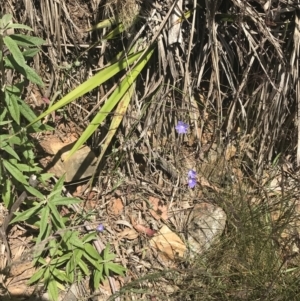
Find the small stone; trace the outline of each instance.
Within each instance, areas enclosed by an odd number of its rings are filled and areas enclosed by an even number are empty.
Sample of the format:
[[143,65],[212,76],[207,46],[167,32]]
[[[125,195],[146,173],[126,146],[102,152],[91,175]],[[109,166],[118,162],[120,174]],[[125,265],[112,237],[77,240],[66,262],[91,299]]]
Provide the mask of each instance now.
[[71,148],[74,144],[72,142],[71,147],[65,147],[58,152],[53,158],[48,170],[47,171],[51,173],[54,173],[56,177],[60,177],[65,174],[65,181],[68,182],[77,181],[86,178],[90,177],[94,174],[96,166],[96,161],[97,161],[96,157],[94,153],[88,146],[84,146],[74,153],[70,159],[66,160]]
[[216,242],[224,230],[227,216],[225,212],[220,207],[213,205],[209,203],[202,203],[197,205],[193,208],[188,224],[188,239],[187,239],[191,257],[202,254],[206,250],[210,248],[213,243]]

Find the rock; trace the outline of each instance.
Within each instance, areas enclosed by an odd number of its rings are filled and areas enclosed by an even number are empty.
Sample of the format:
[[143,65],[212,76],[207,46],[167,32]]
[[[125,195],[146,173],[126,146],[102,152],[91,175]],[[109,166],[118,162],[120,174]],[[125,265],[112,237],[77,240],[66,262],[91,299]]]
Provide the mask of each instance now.
[[94,174],[96,166],[96,162],[97,160],[95,155],[88,146],[84,146],[73,154],[69,160],[65,160],[69,154],[69,150],[64,152],[58,152],[56,156],[53,158],[51,166],[47,171],[53,173],[57,176],[55,177],[60,177],[65,173],[65,182],[77,181],[85,178],[90,177]]
[[192,210],[188,223],[188,237],[187,241],[191,256],[199,255],[211,247],[212,243],[216,242],[222,233],[225,227],[226,219],[226,214],[220,207],[213,205],[209,203],[200,203],[195,206]]

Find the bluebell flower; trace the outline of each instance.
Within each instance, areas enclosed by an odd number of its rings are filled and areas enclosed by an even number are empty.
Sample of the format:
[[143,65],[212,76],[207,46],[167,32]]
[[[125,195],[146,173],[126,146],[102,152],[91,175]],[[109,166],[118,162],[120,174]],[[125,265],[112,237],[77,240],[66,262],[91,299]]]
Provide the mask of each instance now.
[[197,174],[195,173],[197,172],[193,170],[189,170],[188,174],[188,178],[196,178]]
[[99,224],[96,228],[97,231],[99,232],[103,232],[104,230],[104,225],[103,224]]
[[197,180],[194,178],[189,178],[188,180],[188,184],[189,188],[194,188],[196,186]]
[[189,170],[188,175],[188,184],[189,188],[194,188],[196,185],[197,181],[196,176],[197,178],[197,174],[196,171],[192,170]]
[[189,127],[190,126],[182,121],[178,121],[177,127],[176,125],[175,128],[178,134],[186,134]]

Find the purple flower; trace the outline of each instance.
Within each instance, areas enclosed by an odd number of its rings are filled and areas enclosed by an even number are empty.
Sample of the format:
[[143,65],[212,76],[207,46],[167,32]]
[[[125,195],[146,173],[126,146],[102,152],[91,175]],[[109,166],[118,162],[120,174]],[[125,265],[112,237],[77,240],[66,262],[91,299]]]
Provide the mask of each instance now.
[[197,172],[193,170],[189,170],[188,174],[188,178],[192,178],[195,179],[197,175],[196,173]]
[[189,188],[194,188],[196,185],[197,181],[196,176],[197,178],[197,174],[196,171],[192,170],[189,170],[188,173],[188,184]]
[[194,178],[189,178],[188,180],[188,184],[189,188],[194,188],[196,186],[197,180]]
[[186,134],[189,127],[190,126],[182,121],[178,121],[177,127],[176,125],[175,128],[178,134]]
[[96,228],[97,231],[99,232],[103,232],[104,230],[104,225],[103,224],[99,224]]

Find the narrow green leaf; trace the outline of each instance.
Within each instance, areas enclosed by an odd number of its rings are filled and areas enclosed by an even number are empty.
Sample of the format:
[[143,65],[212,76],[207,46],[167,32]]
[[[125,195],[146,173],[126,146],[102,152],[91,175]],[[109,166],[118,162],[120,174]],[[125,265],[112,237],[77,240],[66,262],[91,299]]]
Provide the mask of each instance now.
[[52,276],[48,284],[47,288],[50,299],[50,300],[54,301],[58,301],[58,290],[57,283],[53,277]]
[[104,265],[104,273],[108,278],[109,274],[109,269],[107,263],[102,264]]
[[65,178],[64,176],[63,176],[59,178],[55,185],[53,189],[53,191],[61,191],[63,187]]
[[87,243],[84,246],[85,252],[90,256],[96,260],[99,260],[100,256],[100,255],[91,244]]
[[103,38],[104,40],[108,40],[113,39],[120,35],[123,31],[124,33],[124,26],[121,22],[118,26],[111,31],[105,36]]
[[11,184],[11,180],[8,178],[7,177],[4,183],[2,193],[2,197],[4,204],[6,208],[10,208],[13,202],[13,197],[11,193],[12,189]]
[[38,37],[31,36],[20,34],[13,34],[9,36],[15,41],[17,45],[25,47],[38,46],[40,46],[44,44],[45,42],[44,40]]
[[33,58],[40,50],[37,48],[33,48],[22,52],[23,55],[25,59]]
[[74,261],[77,262],[80,260],[81,260],[83,254],[83,250],[81,249],[76,249],[74,252]]
[[59,226],[59,228],[65,228],[65,225],[63,221],[61,216],[57,210],[57,208],[50,202],[52,201],[48,201],[48,205],[50,209],[52,214],[52,219],[54,223],[55,221],[56,220]]
[[108,259],[108,255],[110,252],[110,245],[108,242],[103,252],[103,258],[106,262]]
[[41,200],[42,200],[46,197],[36,189],[33,187],[29,185],[24,185],[25,189],[32,195],[35,196]]
[[[7,55],[4,59],[6,69],[7,68],[14,69],[24,76],[25,77],[34,83],[37,84],[42,87],[44,85],[41,79],[34,70],[27,65],[21,66],[16,62],[13,56],[9,55]],[[32,126],[32,124],[29,124],[28,127]]]
[[26,66],[26,62],[16,42],[9,36],[5,36],[3,39],[4,44],[5,44],[11,53],[14,59],[19,66],[23,68]]
[[[28,120],[26,121],[32,122],[35,118],[36,120],[36,116],[35,114],[29,106],[30,105],[27,105],[24,101],[20,101],[22,102],[19,102],[20,107],[20,111],[23,116]],[[41,125],[41,122],[37,123],[39,124],[36,124],[37,127]]]
[[41,216],[40,229],[38,237],[38,241],[41,241],[42,238],[46,238],[45,235],[47,231],[47,229],[49,222],[49,216],[50,210],[48,206],[45,206],[41,211]]
[[86,276],[87,276],[91,273],[89,273],[89,269],[88,266],[84,263],[85,262],[81,260],[77,262],[78,266],[79,266]]
[[20,109],[18,105],[18,101],[19,97],[16,94],[5,91],[5,101],[9,112],[11,116],[18,125],[20,124]]
[[76,247],[83,249],[84,249],[84,245],[82,241],[78,238],[78,232],[75,234],[74,232],[70,239],[70,243]]
[[89,92],[106,81],[112,78],[116,74],[126,68],[137,60],[143,52],[143,49],[141,51],[131,55],[103,69],[96,74],[85,82],[77,87],[69,93],[43,113],[35,120],[28,125],[29,126],[45,117],[46,116],[55,111],[66,105],[72,101],[85,94]]
[[100,282],[104,281],[103,272],[103,265],[101,270],[94,270],[93,281],[94,289],[97,290],[99,286]]
[[13,121],[9,120],[7,121],[0,121],[0,126],[2,126],[8,124],[12,122]]
[[16,222],[25,221],[31,217],[37,215],[41,209],[42,204],[41,203],[21,213],[18,213],[15,217],[10,223],[11,224],[15,223]]
[[[124,276],[124,273],[128,270],[122,266],[118,264],[116,264],[112,262],[107,262],[109,263],[105,263],[105,268],[106,266],[108,270],[113,272],[114,273],[118,275]],[[106,275],[109,276],[109,274]]]
[[4,166],[11,175],[18,181],[23,184],[27,185],[28,183],[24,175],[19,171],[17,167],[6,160],[3,160],[3,164]]
[[136,78],[141,72],[144,67],[151,57],[155,49],[150,49],[135,67],[131,70],[120,84],[118,88],[112,94],[103,106],[80,137],[72,148],[67,157],[66,160],[70,159],[70,158],[87,140],[96,130],[99,126],[104,120],[107,116],[114,108],[119,101],[130,87],[136,79]]
[[1,145],[0,143],[1,146],[5,145],[2,143],[8,143],[8,139],[10,143],[18,145],[21,145],[21,141],[20,137],[18,137],[14,135],[7,135],[5,134],[0,136],[0,141]]
[[37,167],[37,163],[35,164],[36,166],[32,166],[20,163],[18,163],[18,167],[20,171],[25,172],[31,172],[29,173],[39,172],[43,170],[43,169],[38,166]]
[[52,201],[52,205],[53,204],[56,206],[65,206],[73,204],[77,204],[82,202],[82,200],[76,198],[72,198],[62,197],[60,199],[56,199]]
[[34,283],[37,282],[43,278],[44,272],[44,268],[40,268],[37,272],[36,271],[28,281],[27,283],[29,284],[29,285]]
[[103,264],[101,264],[96,261],[86,253],[83,253],[83,255],[87,261],[89,261],[92,265],[93,267],[99,270],[101,269],[101,265]]
[[12,23],[14,24],[10,24],[8,27],[8,28],[19,29],[23,29],[31,31],[32,31],[34,30],[30,27],[22,24]]
[[20,157],[18,155],[14,150],[9,144],[5,144],[7,145],[1,147],[2,149],[3,150],[7,152],[9,154],[16,159],[20,161]]
[[62,256],[58,258],[52,259],[51,261],[51,265],[58,266],[65,263],[65,262],[69,261],[69,260],[72,256],[72,254],[70,253],[66,253],[68,254],[65,254]]
[[25,77],[33,83],[34,83],[42,87],[44,86],[44,84],[42,80],[38,74],[30,67],[27,65],[26,65],[23,67],[25,72]]
[[70,279],[66,276],[65,272],[62,271],[58,269],[54,269],[53,272],[53,274],[55,277],[56,278],[62,282],[66,282],[69,283],[67,282],[71,283]]
[[70,260],[66,265],[66,274],[71,283],[75,282],[74,281],[74,271],[77,264],[77,262],[73,260]]
[[10,14],[6,14],[1,17],[3,18],[0,18],[0,29],[3,29],[9,25],[10,22],[11,24],[12,19],[12,15]]
[[87,234],[82,238],[82,242],[85,243],[92,241],[94,241],[97,237],[97,233],[95,232],[91,232]]

